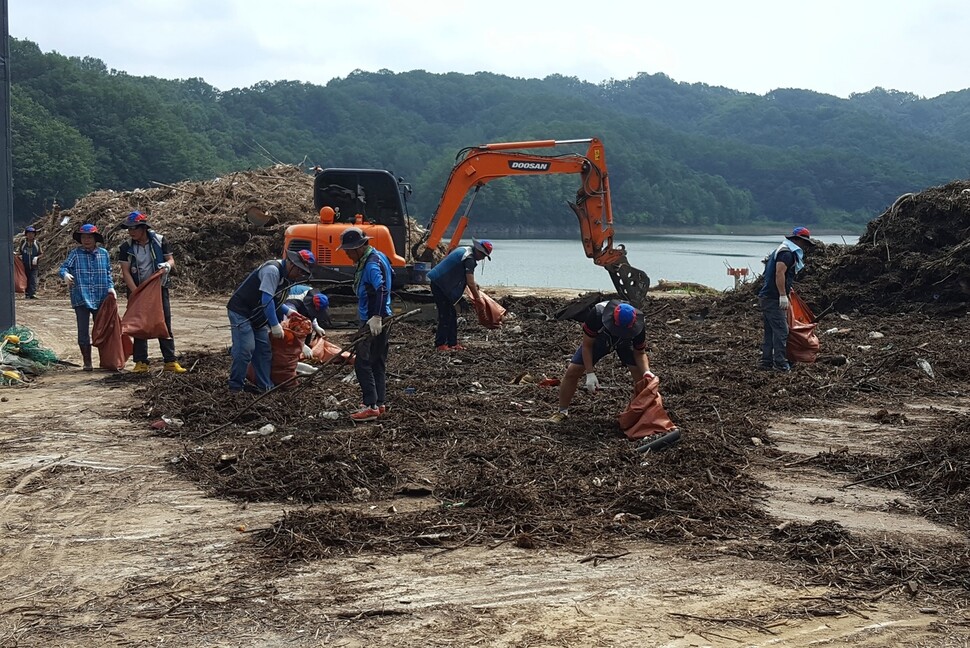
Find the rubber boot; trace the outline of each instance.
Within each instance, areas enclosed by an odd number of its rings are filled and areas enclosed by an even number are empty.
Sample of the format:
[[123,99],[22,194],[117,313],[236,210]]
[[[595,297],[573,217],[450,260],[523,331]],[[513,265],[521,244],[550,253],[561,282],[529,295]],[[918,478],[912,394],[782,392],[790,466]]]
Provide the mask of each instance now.
[[83,361],[83,365],[82,370],[88,372],[93,371],[92,358],[92,349],[91,345],[79,345],[79,346]]

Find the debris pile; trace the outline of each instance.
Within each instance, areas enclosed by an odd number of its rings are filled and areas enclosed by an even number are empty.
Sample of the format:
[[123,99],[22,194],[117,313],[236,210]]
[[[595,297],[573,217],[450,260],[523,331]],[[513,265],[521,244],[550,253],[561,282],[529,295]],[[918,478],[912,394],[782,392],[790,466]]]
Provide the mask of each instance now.
[[835,246],[829,250],[812,252],[804,277],[800,282],[802,292],[812,295],[814,303],[823,309],[831,306],[839,313],[863,308],[868,312],[890,313],[915,310],[931,314],[966,314],[970,300],[970,179],[901,196],[886,212],[870,222],[865,233],[855,246]]
[[[52,211],[33,224],[38,230],[38,240],[44,251],[39,290],[59,290],[49,285],[57,281],[57,270],[71,249],[77,245],[71,236],[81,223],[94,223],[105,237],[105,246],[114,258],[121,243],[128,238],[127,231],[119,226],[130,211],[141,211],[148,216],[150,224],[166,237],[176,258],[177,268],[172,274],[172,288],[181,296],[228,294],[256,267],[266,260],[281,257],[285,229],[292,224],[313,222],[316,218],[313,206],[313,176],[300,166],[278,165],[269,168],[239,172],[207,181],[190,181],[124,192],[100,190],[83,197],[70,209]],[[424,233],[424,229],[411,218],[411,237],[416,242]],[[115,277],[120,280],[120,271],[116,266]]]

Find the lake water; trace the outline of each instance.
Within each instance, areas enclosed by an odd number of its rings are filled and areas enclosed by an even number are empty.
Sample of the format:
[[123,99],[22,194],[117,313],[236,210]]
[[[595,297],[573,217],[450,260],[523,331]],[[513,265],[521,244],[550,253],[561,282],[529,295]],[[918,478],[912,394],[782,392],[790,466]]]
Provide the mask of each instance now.
[[[620,240],[627,248],[629,264],[647,273],[653,286],[660,280],[694,282],[722,290],[734,287],[734,278],[727,274],[727,267],[748,268],[750,279],[762,273],[763,267],[761,260],[781,242],[782,236],[672,235],[660,235]],[[614,291],[608,272],[586,257],[579,237],[566,240],[544,239],[490,239],[494,246],[491,260],[480,264],[475,276],[482,286],[511,286],[565,288],[608,291]],[[859,240],[856,235],[814,237],[825,243],[854,244]]]

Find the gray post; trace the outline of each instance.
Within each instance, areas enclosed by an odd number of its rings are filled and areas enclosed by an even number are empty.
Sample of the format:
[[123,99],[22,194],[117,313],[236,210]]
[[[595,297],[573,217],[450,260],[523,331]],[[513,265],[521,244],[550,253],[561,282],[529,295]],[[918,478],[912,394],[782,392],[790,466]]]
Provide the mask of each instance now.
[[11,136],[10,101],[9,41],[8,0],[0,0],[0,37],[3,41],[0,45],[0,333],[15,325],[13,255],[13,226]]

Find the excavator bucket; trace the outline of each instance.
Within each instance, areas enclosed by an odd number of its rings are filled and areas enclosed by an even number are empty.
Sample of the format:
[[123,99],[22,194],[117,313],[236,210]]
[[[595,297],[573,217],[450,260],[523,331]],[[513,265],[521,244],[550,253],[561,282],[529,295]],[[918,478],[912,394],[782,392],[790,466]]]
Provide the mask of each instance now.
[[605,266],[610,276],[618,295],[625,301],[640,309],[645,306],[650,285],[650,280],[646,273],[626,263],[618,263],[611,265]]

